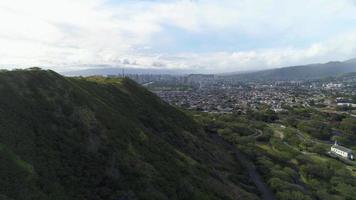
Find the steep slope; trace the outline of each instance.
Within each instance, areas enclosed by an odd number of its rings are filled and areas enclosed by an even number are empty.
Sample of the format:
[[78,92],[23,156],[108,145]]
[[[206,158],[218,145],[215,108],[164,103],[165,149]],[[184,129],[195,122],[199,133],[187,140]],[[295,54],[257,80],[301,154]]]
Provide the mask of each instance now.
[[231,154],[220,146],[214,144],[199,126],[183,113],[161,101],[158,97],[128,79],[108,79],[97,77],[85,78],[65,78],[51,71],[33,70],[0,71],[0,199],[37,199],[65,200],[92,199],[200,199],[256,199],[256,189],[249,181],[247,176]]
[[343,74],[345,73],[356,72],[356,64],[354,60],[351,60],[343,62],[330,62],[323,64],[315,64],[300,66],[287,67],[275,69],[261,71],[249,73],[234,75],[233,77],[237,79],[244,80],[301,80],[316,79]]

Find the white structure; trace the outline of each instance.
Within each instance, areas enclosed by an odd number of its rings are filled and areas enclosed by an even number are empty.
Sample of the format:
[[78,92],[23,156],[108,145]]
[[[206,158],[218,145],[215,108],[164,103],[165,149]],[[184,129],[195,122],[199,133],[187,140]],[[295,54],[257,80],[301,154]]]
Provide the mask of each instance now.
[[337,106],[344,106],[351,107],[355,108],[356,106],[356,104],[350,103],[337,103]]
[[352,150],[345,147],[341,146],[337,144],[337,141],[335,141],[335,144],[331,146],[331,152],[337,155],[347,159],[353,160],[354,158],[354,156]]

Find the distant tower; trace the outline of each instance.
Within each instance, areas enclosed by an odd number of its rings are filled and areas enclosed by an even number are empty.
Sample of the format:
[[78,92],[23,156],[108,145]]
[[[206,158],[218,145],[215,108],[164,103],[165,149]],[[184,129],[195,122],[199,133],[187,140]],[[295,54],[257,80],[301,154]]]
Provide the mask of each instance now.
[[334,145],[337,146],[338,146],[337,141],[336,139]]
[[125,77],[125,71],[123,67],[122,70],[122,77]]

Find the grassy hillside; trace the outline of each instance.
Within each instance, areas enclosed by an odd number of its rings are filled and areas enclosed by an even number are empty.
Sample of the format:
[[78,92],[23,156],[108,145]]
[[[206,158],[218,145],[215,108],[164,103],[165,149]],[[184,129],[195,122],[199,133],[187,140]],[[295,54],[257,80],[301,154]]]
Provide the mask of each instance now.
[[213,143],[199,126],[183,113],[161,101],[158,97],[128,79],[108,79],[99,77],[81,78],[65,78],[51,71],[33,70],[3,71],[0,75],[0,199],[37,199],[65,200],[92,199],[200,199],[257,199],[256,190],[232,155],[221,147]]

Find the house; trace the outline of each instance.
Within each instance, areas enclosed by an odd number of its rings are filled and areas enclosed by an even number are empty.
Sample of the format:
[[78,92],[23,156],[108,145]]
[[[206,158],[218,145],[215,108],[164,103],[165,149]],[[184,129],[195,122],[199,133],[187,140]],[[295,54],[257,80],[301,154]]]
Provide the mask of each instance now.
[[343,106],[355,108],[356,106],[356,104],[350,103],[337,103],[337,106]]
[[335,144],[331,146],[331,152],[341,157],[352,160],[354,159],[354,156],[352,150],[345,147],[341,146],[337,144],[337,141],[335,141]]

